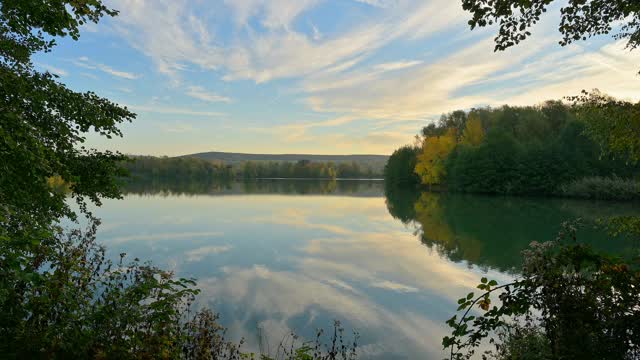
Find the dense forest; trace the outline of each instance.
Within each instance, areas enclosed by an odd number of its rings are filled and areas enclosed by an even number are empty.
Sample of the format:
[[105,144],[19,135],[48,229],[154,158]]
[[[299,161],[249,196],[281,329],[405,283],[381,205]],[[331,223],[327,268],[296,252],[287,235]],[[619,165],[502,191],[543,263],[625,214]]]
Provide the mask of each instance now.
[[122,163],[123,167],[129,171],[132,180],[171,180],[196,181],[229,180],[236,179],[245,180],[267,178],[301,178],[328,179],[345,178],[349,179],[364,178],[380,178],[384,175],[375,172],[371,166],[364,166],[355,161],[338,163],[328,162],[314,162],[307,160],[300,160],[296,162],[246,161],[235,164],[229,164],[219,161],[208,160],[192,157],[159,157],[139,156]]
[[[422,147],[404,146],[393,153],[385,169],[385,179],[390,185],[411,186],[418,183],[433,189],[475,193],[530,195],[561,195],[575,197],[612,198],[621,199],[637,198],[640,194],[638,184],[633,180],[638,174],[639,167],[626,156],[603,154],[602,145],[591,133],[593,126],[601,120],[589,118],[593,113],[584,111],[586,106],[578,103],[569,105],[559,101],[549,101],[537,106],[487,108],[473,109],[467,112],[458,110],[442,116],[439,121],[423,128],[420,134]],[[608,98],[596,92],[594,100]]]
[[388,155],[334,155],[312,154],[262,154],[246,153],[220,152],[212,151],[206,152],[183,155],[180,157],[187,157],[213,161],[218,161],[233,165],[249,161],[260,162],[295,162],[302,159],[317,162],[327,163],[332,162],[338,164],[355,162],[365,167],[370,166],[376,171],[381,170],[387,162]]

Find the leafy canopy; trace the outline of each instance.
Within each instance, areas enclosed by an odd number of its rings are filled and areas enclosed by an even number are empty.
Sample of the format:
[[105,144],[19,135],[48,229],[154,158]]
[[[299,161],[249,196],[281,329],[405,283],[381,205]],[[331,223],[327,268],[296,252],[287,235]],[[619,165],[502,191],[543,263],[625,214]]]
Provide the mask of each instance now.
[[[83,276],[79,272],[91,270],[88,257],[95,246],[72,248],[71,241],[64,240],[56,223],[63,217],[75,218],[75,214],[65,201],[66,194],[52,187],[50,179],[67,184],[71,196],[75,197],[81,211],[90,216],[87,199],[99,205],[101,197],[114,198],[119,196],[115,178],[122,173],[117,164],[126,158],[120,154],[94,150],[83,146],[87,134],[92,131],[108,138],[121,135],[118,124],[134,119],[134,114],[91,92],[81,93],[75,92],[58,82],[55,75],[35,71],[30,59],[36,52],[49,52],[55,44],[55,37],[70,36],[75,39],[79,36],[79,26],[87,22],[97,22],[103,15],[116,15],[115,11],[107,9],[100,0],[5,0],[0,3],[0,306],[3,310],[0,325],[1,352],[5,358],[5,351],[20,358],[18,349],[4,349],[5,344],[20,346],[20,338],[30,340],[29,346],[40,351],[39,343],[48,343],[47,351],[60,347],[60,338],[66,334],[56,329],[88,325],[73,317],[80,317],[83,297],[75,295],[74,288],[90,297],[94,296],[89,285],[78,288],[74,278]],[[54,307],[53,303],[64,304],[62,308]]]
[[441,183],[446,174],[445,165],[445,161],[450,153],[453,151],[457,143],[457,133],[455,129],[451,128],[446,131],[442,136],[434,136],[425,138],[422,152],[418,155],[418,159],[415,170],[421,179],[422,183],[431,185]]
[[120,154],[93,150],[83,146],[87,133],[94,132],[109,138],[122,135],[117,125],[135,118],[135,114],[91,92],[81,93],[72,91],[57,81],[57,77],[49,73],[39,73],[33,67],[30,57],[37,52],[50,51],[55,44],[54,37],[69,36],[77,40],[79,33],[79,26],[88,22],[97,22],[103,15],[116,15],[116,11],[108,9],[98,0],[56,0],[44,1],[9,0],[0,2],[0,205],[0,238],[36,244],[46,235],[52,222],[64,216],[73,217],[73,213],[65,202],[65,194],[53,191],[47,183],[48,178],[57,176],[70,185],[71,195],[76,198],[82,211],[88,213],[86,198],[99,205],[101,197],[118,197],[119,193],[114,179],[122,173],[116,163],[126,158]]
[[76,41],[80,36],[79,27],[88,22],[96,23],[105,15],[115,16],[118,12],[108,8],[99,0],[5,0],[0,3],[0,61],[6,64],[19,65],[28,65],[32,54],[41,51],[49,52],[55,45],[55,41],[52,37],[61,37],[70,36]]
[[[468,112],[458,111],[443,116],[437,124],[432,124],[422,129],[424,140],[415,167],[422,183],[446,185],[449,190],[464,192],[485,193],[580,196],[589,194],[571,194],[563,192],[563,187],[586,177],[606,177],[621,178],[615,184],[622,184],[637,174],[638,170],[637,160],[640,147],[639,137],[640,129],[637,104],[616,100],[596,92],[579,97],[570,105],[557,101],[549,101],[537,106],[488,108],[473,109]],[[411,158],[395,157],[398,169],[406,166]],[[606,192],[616,198],[622,195],[615,192]],[[386,178],[390,182],[393,174],[387,173]]]
[[597,91],[589,92],[584,91],[580,96],[572,97],[574,109],[578,118],[586,123],[586,132],[600,144],[604,154],[620,157],[633,163],[640,163],[640,103],[633,103],[626,101],[618,100]]
[[480,145],[483,141],[485,136],[485,132],[483,128],[481,119],[474,113],[470,114],[466,123],[465,128],[462,135],[461,142],[463,144],[471,146],[476,146]]
[[401,184],[410,185],[418,183],[419,181],[415,172],[415,168],[417,159],[417,155],[420,150],[419,148],[408,145],[395,150],[391,156],[390,156],[384,169],[384,177],[387,185],[391,184],[396,185]]
[[[614,33],[613,38],[627,40],[627,48],[634,49],[640,45],[640,3],[636,0],[569,0],[567,4],[561,8],[561,18],[559,26],[559,30],[563,37],[560,43],[563,46],[598,35]],[[554,0],[462,0],[463,9],[472,13],[472,18],[468,22],[472,29],[495,24],[499,26],[498,34],[495,38],[495,51],[501,51],[518,44],[531,35],[530,28],[538,22]]]

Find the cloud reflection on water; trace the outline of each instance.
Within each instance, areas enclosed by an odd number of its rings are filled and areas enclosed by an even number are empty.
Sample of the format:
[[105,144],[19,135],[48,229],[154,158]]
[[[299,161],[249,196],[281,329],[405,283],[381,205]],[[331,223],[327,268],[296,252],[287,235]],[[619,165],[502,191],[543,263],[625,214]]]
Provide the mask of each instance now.
[[[122,202],[109,202],[100,211],[105,223],[127,224],[106,232],[106,242],[113,252],[126,251],[135,256],[153,259],[159,266],[168,265],[180,276],[195,276],[202,291],[199,301],[219,312],[232,337],[246,337],[248,350],[256,350],[257,342],[255,335],[259,326],[264,329],[273,348],[282,337],[292,331],[310,340],[318,327],[329,329],[334,319],[340,319],[347,330],[356,329],[361,333],[360,350],[364,358],[442,358],[441,339],[447,330],[444,320],[451,316],[457,298],[475,286],[482,271],[465,263],[455,263],[422,245],[411,231],[389,215],[383,197],[291,196],[264,196],[126,197]],[[174,215],[190,221],[158,222]],[[508,277],[492,271],[489,276],[501,280]]]

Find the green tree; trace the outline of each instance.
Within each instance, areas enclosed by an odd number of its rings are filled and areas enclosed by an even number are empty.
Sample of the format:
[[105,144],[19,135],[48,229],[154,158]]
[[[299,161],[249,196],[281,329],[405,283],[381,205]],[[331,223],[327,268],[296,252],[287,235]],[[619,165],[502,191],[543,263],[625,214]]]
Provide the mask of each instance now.
[[521,153],[521,148],[514,138],[506,130],[495,128],[489,131],[484,142],[478,147],[463,146],[458,148],[446,162],[447,174],[447,182],[456,190],[460,191],[484,193],[500,193],[511,194],[517,192],[518,180],[518,160]]
[[[638,174],[638,166],[631,156],[639,147],[640,130],[637,120],[637,105],[600,95],[586,94],[575,99],[571,106],[558,101],[548,101],[538,106],[486,108],[473,109],[464,117],[457,111],[444,116],[438,124],[432,124],[422,129],[423,143],[422,151],[418,155],[416,169],[424,184],[442,183],[452,190],[470,192],[546,195],[560,195],[566,193],[562,190],[566,185],[588,177],[602,177],[617,178],[614,182],[623,185]],[[460,124],[464,124],[460,137],[458,132]],[[446,136],[455,131],[456,137]],[[599,192],[599,197],[608,192]]]
[[76,230],[65,236],[56,222],[65,217],[76,218],[75,214],[65,201],[66,194],[50,187],[47,179],[54,177],[67,184],[69,195],[75,198],[82,213],[92,217],[87,208],[90,201],[100,206],[100,199],[120,196],[115,180],[122,172],[118,165],[125,157],[117,153],[101,152],[82,146],[88,132],[92,131],[108,138],[121,135],[118,124],[134,119],[134,114],[91,92],[79,93],[69,90],[52,75],[35,71],[30,57],[37,52],[50,51],[55,44],[55,37],[70,36],[77,40],[80,26],[88,21],[97,22],[103,15],[116,15],[98,0],[53,1],[7,0],[0,3],[0,165],[0,333],[0,358],[41,358],[131,357],[132,353],[153,354],[152,350],[171,357],[172,349],[167,340],[175,337],[180,302],[194,293],[187,280],[173,280],[171,274],[149,266],[119,264],[117,271],[104,256],[104,249],[95,243],[96,220],[86,235]]
[[[426,137],[439,136],[443,135],[446,130],[446,128],[440,126],[434,123],[432,123],[422,128],[421,133],[422,137]],[[421,142],[421,139],[418,137],[417,141]]]
[[[582,95],[572,98],[578,118],[584,121],[586,125],[586,132],[600,144],[603,153],[624,159],[636,164],[640,161],[640,102],[635,104],[625,101],[619,101],[595,91],[591,93],[583,91]],[[640,217],[613,217],[607,220],[611,231],[617,233],[621,231],[640,238]]]
[[438,123],[438,127],[442,129],[455,129],[458,136],[461,135],[465,127],[467,119],[467,113],[462,110],[456,110],[450,113],[442,115]]
[[103,15],[116,15],[116,11],[107,9],[100,1],[13,1],[2,1],[0,5],[0,125],[0,211],[1,236],[4,240],[19,241],[27,248],[38,245],[53,221],[61,217],[74,215],[64,200],[65,195],[51,191],[46,181],[49,177],[58,176],[70,185],[71,194],[78,202],[82,210],[86,212],[87,199],[99,204],[102,197],[119,197],[115,181],[116,177],[122,174],[117,163],[126,158],[118,153],[100,152],[83,146],[87,133],[92,131],[108,138],[121,135],[118,125],[133,119],[135,114],[91,92],[79,93],[70,90],[56,80],[56,75],[34,71],[30,58],[34,53],[51,50],[56,41],[49,36],[70,36],[76,39],[79,35],[78,26],[89,21],[97,22]]
[[[563,46],[598,35],[613,33],[613,38],[627,40],[627,48],[636,49],[640,44],[640,4],[635,0],[570,0],[561,9],[561,15],[559,30],[563,37],[559,44]],[[469,22],[471,29],[497,24],[499,28],[498,34],[495,39],[495,51],[501,51],[518,44],[531,35],[529,28],[536,24],[555,0],[462,0],[463,9],[470,12],[473,16]]]
[[614,157],[621,157],[626,160],[636,163],[640,162],[640,102],[636,103],[614,99],[597,91],[589,92],[583,91],[582,95],[572,98],[574,111],[579,119],[585,123],[587,134],[597,142],[605,154]]
[[384,169],[384,177],[387,185],[410,185],[419,183],[419,178],[415,172],[415,168],[417,160],[417,156],[420,149],[409,145],[406,145],[394,151],[392,155],[390,156]]
[[14,1],[0,2],[0,229],[0,288],[0,304],[4,314],[17,317],[29,313],[30,309],[25,307],[23,295],[34,285],[43,281],[40,266],[48,261],[57,229],[53,223],[63,217],[76,218],[65,200],[67,194],[51,189],[46,180],[55,176],[68,184],[70,195],[76,199],[82,212],[87,213],[87,199],[100,205],[100,198],[120,196],[114,179],[121,174],[118,164],[125,157],[119,154],[88,149],[82,145],[88,132],[93,131],[105,137],[121,136],[118,124],[134,119],[134,114],[91,92],[83,93],[73,92],[57,81],[55,75],[34,71],[30,57],[37,52],[50,51],[55,44],[55,36],[70,36],[75,39],[79,36],[79,25],[90,21],[97,22],[103,15],[116,15],[99,1]]

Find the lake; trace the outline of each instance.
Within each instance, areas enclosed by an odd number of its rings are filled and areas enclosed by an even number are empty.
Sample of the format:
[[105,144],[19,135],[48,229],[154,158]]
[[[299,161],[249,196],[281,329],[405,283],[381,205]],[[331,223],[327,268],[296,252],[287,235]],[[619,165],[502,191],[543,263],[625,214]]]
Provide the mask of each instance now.
[[313,339],[317,328],[332,329],[334,319],[340,320],[348,336],[353,329],[360,334],[358,349],[362,359],[440,359],[444,357],[440,339],[449,331],[444,322],[455,313],[457,299],[471,291],[483,275],[504,283],[514,276],[520,263],[519,253],[531,242],[554,239],[563,220],[582,218],[585,225],[578,238],[608,251],[623,253],[637,245],[623,239],[602,243],[603,233],[593,227],[595,219],[609,215],[638,213],[632,204],[562,200],[421,193],[413,191],[386,191],[381,181],[313,181],[266,180],[249,183],[210,184],[133,184],[128,186],[123,200],[107,201],[95,212],[103,221],[97,237],[113,255],[124,251],[131,257],[152,260],[156,265],[174,270],[179,277],[195,277],[201,290],[197,306],[208,306],[218,312],[232,339],[246,338],[245,351],[255,351],[258,346],[258,334],[263,333],[272,351],[285,335],[293,332],[307,339]]

